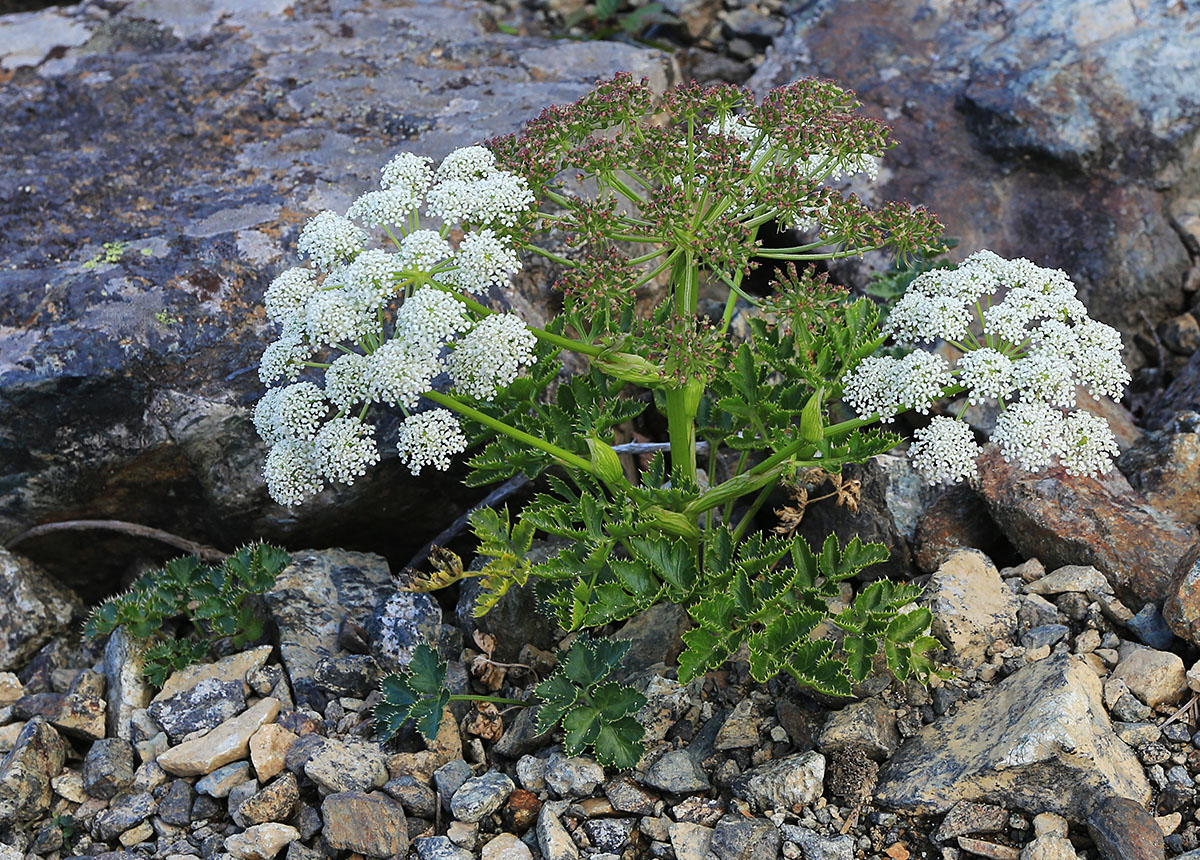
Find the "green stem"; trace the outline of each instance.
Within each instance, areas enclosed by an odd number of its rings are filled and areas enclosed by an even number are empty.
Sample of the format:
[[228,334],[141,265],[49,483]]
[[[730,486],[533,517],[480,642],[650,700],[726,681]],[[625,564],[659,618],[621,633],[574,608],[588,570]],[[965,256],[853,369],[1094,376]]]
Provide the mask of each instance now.
[[762,488],[747,510],[742,516],[732,534],[732,541],[735,546],[739,544],[754,517],[778,484],[778,476]]
[[537,703],[503,697],[468,694],[452,694],[448,697],[450,701],[477,701],[520,706],[525,707],[532,706]]
[[461,414],[481,424],[539,450],[546,452],[567,466],[583,471],[600,480],[600,476],[590,462],[545,440],[511,426],[467,405],[448,395],[435,391],[427,391],[424,396],[436,403]]

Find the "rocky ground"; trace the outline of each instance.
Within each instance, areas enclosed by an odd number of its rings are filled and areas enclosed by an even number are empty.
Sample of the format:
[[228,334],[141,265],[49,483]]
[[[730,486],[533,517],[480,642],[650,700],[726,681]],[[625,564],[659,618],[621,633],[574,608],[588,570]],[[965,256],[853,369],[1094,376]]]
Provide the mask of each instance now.
[[[0,858],[237,858],[618,858],[863,860],[984,857],[1017,860],[1198,858],[1200,637],[1200,324],[1200,174],[1194,94],[1200,14],[1191,5],[1052,1],[1018,14],[1003,4],[868,0],[810,3],[670,0],[683,25],[645,34],[670,51],[554,38],[573,5],[255,0],[106,0],[0,19],[0,544],[38,521],[114,514],[226,546],[262,534],[293,546],[372,546],[387,554],[301,549],[260,608],[268,629],[261,644],[147,689],[129,641],[80,642],[84,608],[117,582],[146,546],[57,537],[0,552]],[[670,668],[686,618],[662,607],[613,632],[632,641],[624,673],[645,695],[650,751],[633,773],[613,773],[536,735],[528,711],[456,710],[435,742],[375,743],[370,711],[380,673],[397,669],[421,640],[437,644],[457,686],[521,697],[551,669],[559,640],[518,592],[476,623],[468,591],[454,606],[396,591],[389,572],[473,500],[452,482],[417,485],[387,465],[348,498],[326,497],[301,517],[266,501],[248,407],[260,393],[250,370],[262,341],[261,290],[288,261],[297,228],[312,211],[351,200],[396,147],[434,154],[507,130],[548,102],[569,100],[619,68],[647,75],[659,86],[687,77],[745,82],[759,91],[803,73],[852,85],[902,141],[876,192],[931,205],[968,252],[983,247],[1068,269],[1099,316],[1123,330],[1138,379],[1126,410],[1102,402],[1122,441],[1121,471],[1101,480],[1016,473],[991,454],[977,488],[923,489],[898,457],[863,468],[860,512],[814,505],[803,529],[812,536],[862,534],[890,545],[889,574],[922,582],[953,676],[928,690],[875,676],[848,703],[814,699],[785,682],[754,686],[740,661],[685,687]],[[550,304],[536,272],[491,300],[537,318]],[[129,243],[112,261],[103,243]]]

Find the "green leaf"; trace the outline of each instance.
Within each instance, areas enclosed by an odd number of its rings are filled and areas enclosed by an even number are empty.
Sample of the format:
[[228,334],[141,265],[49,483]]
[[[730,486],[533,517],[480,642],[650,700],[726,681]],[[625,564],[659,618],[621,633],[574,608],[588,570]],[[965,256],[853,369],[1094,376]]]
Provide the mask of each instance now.
[[846,665],[854,681],[859,682],[866,678],[872,667],[872,659],[878,648],[876,641],[856,636],[847,636],[843,643],[843,648],[847,656]]
[[572,755],[577,755],[596,740],[603,725],[603,720],[598,710],[592,706],[578,705],[563,716],[562,723],[565,734],[564,745],[567,752]]
[[625,686],[615,682],[608,682],[598,686],[591,692],[590,697],[594,705],[598,710],[602,719],[606,722],[614,722],[623,717],[634,713],[642,708],[646,703],[646,697],[631,687]]
[[439,659],[436,651],[426,643],[421,643],[415,648],[407,669],[410,675],[412,688],[416,692],[424,694],[432,694],[444,687],[447,668],[447,664]]
[[704,628],[694,628],[683,633],[682,637],[687,647],[678,657],[678,677],[680,682],[685,684],[711,670],[720,666],[732,653],[724,637]]
[[895,617],[888,625],[886,635],[889,640],[898,644],[909,644],[928,631],[933,615],[928,607],[920,607],[907,613]]
[[542,702],[537,711],[537,724],[539,734],[543,734],[553,729],[576,703],[581,692],[560,670],[556,672],[536,686],[535,693]]
[[642,742],[645,730],[634,717],[630,716],[602,726],[594,742],[597,761],[604,766],[626,770],[634,768],[646,752]]

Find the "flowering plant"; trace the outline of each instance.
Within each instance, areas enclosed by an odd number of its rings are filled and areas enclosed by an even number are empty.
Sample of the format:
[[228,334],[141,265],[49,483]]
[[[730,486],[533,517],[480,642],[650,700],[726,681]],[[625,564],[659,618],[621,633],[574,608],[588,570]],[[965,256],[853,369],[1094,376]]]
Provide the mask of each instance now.
[[[420,583],[431,588],[470,574],[484,577],[483,613],[515,585],[533,584],[553,620],[571,631],[617,622],[663,599],[682,604],[694,622],[678,667],[685,682],[748,646],[752,676],[761,681],[783,672],[825,693],[846,694],[882,650],[889,668],[901,677],[932,672],[928,609],[911,606],[917,588],[875,581],[834,614],[841,584],[885,556],[882,547],[829,539],[816,554],[798,537],[764,537],[751,529],[756,514],[778,483],[815,468],[832,473],[895,447],[902,438],[879,425],[959,393],[1009,402],[995,431],[1004,453],[1035,469],[1057,456],[1075,472],[1105,468],[1114,450],[1104,422],[1070,408],[1077,380],[1098,393],[1118,394],[1126,379],[1114,330],[1088,319],[1065,275],[980,252],[956,270],[934,269],[919,276],[881,329],[877,305],[829,282],[812,264],[886,248],[903,258],[937,251],[941,227],[928,212],[902,203],[871,207],[837,187],[846,176],[874,177],[889,140],[884,125],[856,114],[854,97],[829,82],[803,81],[772,91],[759,103],[741,87],[681,85],[658,100],[646,85],[621,74],[571,105],[549,108],[516,135],[455,151],[435,169],[428,159],[403,152],[383,167],[381,189],[361,196],[344,216],[324,211],[305,227],[298,246],[317,266],[287,270],[268,288],[265,308],[283,333],[264,353],[260,375],[272,388],[256,408],[255,423],[272,448],[264,471],[273,498],[294,505],[330,483],[351,483],[380,457],[370,421],[373,403],[399,407],[407,413],[395,443],[398,456],[416,474],[471,449],[469,484],[545,475],[544,489],[518,516],[485,508],[472,518],[486,563],[478,573],[447,564]],[[542,256],[560,269],[561,314],[540,330],[483,302],[522,266],[521,253]],[[969,477],[979,448],[968,425],[940,415],[916,435],[913,460],[933,481]],[[614,428],[640,416],[652,405],[665,420],[667,441],[642,470],[619,459]],[[876,355],[889,334],[904,342],[944,340],[961,354],[954,369],[940,353],[916,350],[901,358]],[[759,264],[782,265],[766,299],[750,293],[745,280]],[[763,248],[757,231],[772,222],[805,238],[789,247]],[[536,532],[560,538],[562,547],[544,563],[526,557]],[[587,371],[559,379],[563,352],[583,358]],[[702,314],[701,289],[721,294],[718,312]],[[561,254],[533,241],[547,235],[568,247]],[[830,616],[842,640],[815,633]],[[369,231],[385,237],[390,250],[368,248]],[[731,334],[739,307],[747,321],[744,337]],[[1008,294],[991,305],[983,298],[1004,288]],[[324,373],[323,387],[301,376]]]

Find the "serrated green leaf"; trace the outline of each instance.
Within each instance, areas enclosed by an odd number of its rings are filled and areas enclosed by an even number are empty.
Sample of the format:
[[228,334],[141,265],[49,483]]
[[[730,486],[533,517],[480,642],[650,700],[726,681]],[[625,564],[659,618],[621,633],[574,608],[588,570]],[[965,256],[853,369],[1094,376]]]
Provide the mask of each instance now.
[[686,647],[678,658],[678,676],[681,683],[687,683],[711,670],[720,666],[730,655],[731,651],[725,638],[709,630],[701,628],[694,628],[683,633],[682,637]]
[[603,721],[598,710],[592,706],[584,705],[577,705],[562,718],[562,725],[565,733],[564,746],[567,752],[572,755],[577,755],[594,742],[599,735],[603,725]]
[[557,671],[548,678],[536,686],[535,693],[542,702],[537,711],[537,724],[539,734],[546,733],[558,725],[568,711],[576,704],[581,691],[561,671]]
[[646,703],[646,698],[643,694],[632,688],[615,682],[608,682],[595,687],[590,693],[590,697],[593,704],[597,709],[603,721],[611,723],[623,717],[634,713],[642,708]]
[[412,688],[418,694],[432,694],[440,690],[444,687],[447,668],[447,664],[439,659],[436,651],[426,643],[421,643],[415,648],[411,659],[407,667]]
[[920,607],[907,613],[898,615],[888,624],[886,634],[889,640],[898,644],[909,644],[928,631],[933,615],[928,607]]
[[847,636],[843,643],[843,648],[846,654],[846,666],[855,682],[859,682],[866,678],[872,667],[872,659],[878,648],[876,641],[856,636]]
[[645,731],[634,717],[630,716],[602,726],[594,742],[597,761],[604,766],[626,770],[634,768],[646,752],[642,742]]

